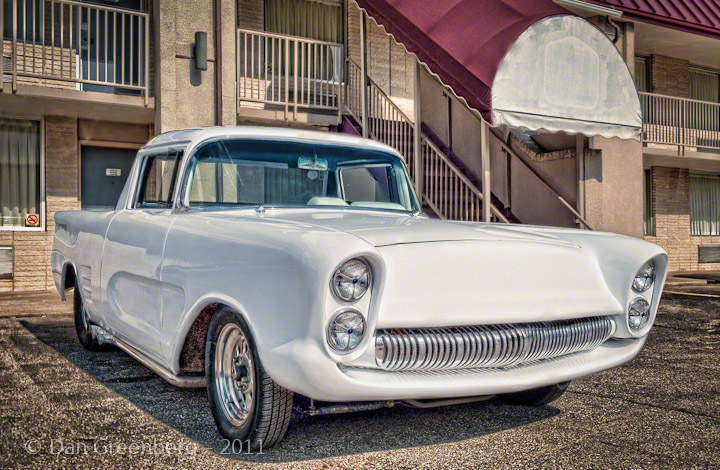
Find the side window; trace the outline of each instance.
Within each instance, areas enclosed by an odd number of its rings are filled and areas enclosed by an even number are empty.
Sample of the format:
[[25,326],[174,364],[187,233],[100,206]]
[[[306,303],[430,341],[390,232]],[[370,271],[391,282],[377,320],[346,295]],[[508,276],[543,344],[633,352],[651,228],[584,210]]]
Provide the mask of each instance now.
[[344,198],[348,203],[359,202],[392,202],[392,188],[391,167],[388,165],[376,165],[378,166],[356,167],[351,167],[340,169],[340,177]]
[[151,156],[147,157],[144,167],[139,194],[136,207],[141,208],[157,208],[170,207],[172,204],[172,200],[179,164],[181,157],[181,153],[170,153]]

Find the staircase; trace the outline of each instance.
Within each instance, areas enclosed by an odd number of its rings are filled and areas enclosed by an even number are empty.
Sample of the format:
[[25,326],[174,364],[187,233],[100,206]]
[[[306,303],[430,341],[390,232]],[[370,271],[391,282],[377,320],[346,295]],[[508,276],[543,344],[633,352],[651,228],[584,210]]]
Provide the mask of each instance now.
[[[368,136],[373,139],[396,149],[405,159],[412,182],[418,187],[417,169],[420,168],[422,194],[419,194],[426,212],[441,219],[468,221],[482,221],[483,196],[480,183],[474,174],[470,172],[458,157],[444,147],[441,141],[424,125],[421,130],[419,155],[415,155],[414,140],[415,127],[412,120],[407,117],[399,107],[394,104],[375,82],[368,78],[366,96],[368,114],[366,118]],[[345,96],[346,116],[337,130],[344,133],[362,134],[362,115],[361,96],[362,76],[360,67],[352,59],[347,59],[348,63]],[[490,205],[492,222],[513,223],[521,222],[493,195]]]

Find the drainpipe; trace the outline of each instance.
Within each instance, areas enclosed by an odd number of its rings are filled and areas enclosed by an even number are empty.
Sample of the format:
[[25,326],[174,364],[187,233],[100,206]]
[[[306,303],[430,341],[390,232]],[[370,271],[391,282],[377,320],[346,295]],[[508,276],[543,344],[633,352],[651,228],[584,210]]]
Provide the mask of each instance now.
[[222,29],[221,16],[222,0],[215,0],[214,11],[215,49],[215,125],[222,125],[223,116],[222,99]]

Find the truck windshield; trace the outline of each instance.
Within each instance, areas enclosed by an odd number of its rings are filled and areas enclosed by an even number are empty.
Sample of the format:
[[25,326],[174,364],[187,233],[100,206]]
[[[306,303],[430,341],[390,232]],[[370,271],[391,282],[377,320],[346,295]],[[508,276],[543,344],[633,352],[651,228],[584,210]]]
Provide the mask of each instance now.
[[396,156],[382,152],[339,146],[305,143],[243,140],[225,140],[208,144],[196,152],[189,164],[183,201],[186,206],[224,205],[251,206],[337,206],[414,212],[419,210],[414,193],[401,160]]

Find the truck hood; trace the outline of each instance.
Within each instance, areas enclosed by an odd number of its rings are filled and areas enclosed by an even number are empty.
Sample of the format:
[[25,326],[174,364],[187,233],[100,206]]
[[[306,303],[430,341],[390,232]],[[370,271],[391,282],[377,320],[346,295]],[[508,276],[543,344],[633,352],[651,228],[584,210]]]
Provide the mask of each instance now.
[[404,244],[424,243],[450,241],[493,240],[535,242],[569,246],[575,245],[540,227],[471,223],[467,223],[426,218],[367,211],[340,211],[324,210],[320,211],[300,210],[275,210],[267,212],[265,219],[300,225],[320,227],[350,234],[358,237],[377,247]]

